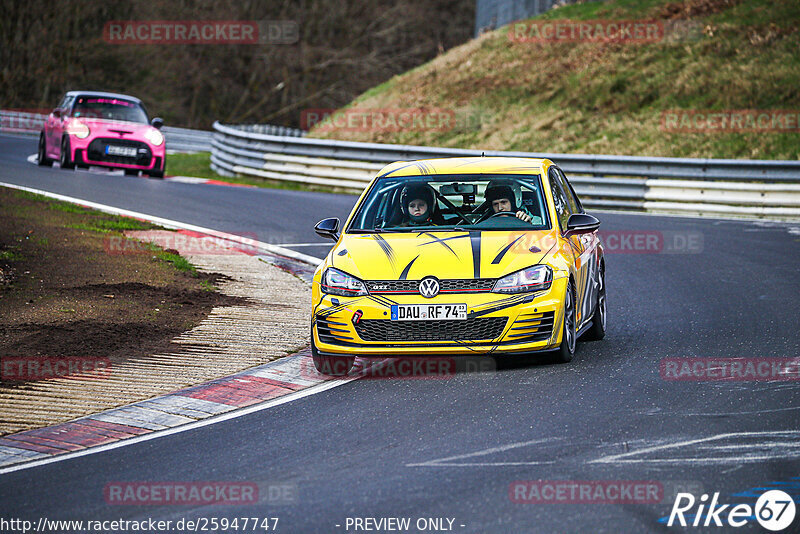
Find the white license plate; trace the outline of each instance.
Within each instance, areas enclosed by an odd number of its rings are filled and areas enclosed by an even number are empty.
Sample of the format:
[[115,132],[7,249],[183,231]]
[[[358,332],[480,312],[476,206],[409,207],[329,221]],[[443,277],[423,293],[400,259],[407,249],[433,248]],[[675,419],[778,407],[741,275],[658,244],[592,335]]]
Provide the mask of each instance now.
[[106,154],[111,155],[129,157],[136,157],[137,153],[137,149],[132,147],[128,147],[111,145],[106,145]]
[[391,305],[391,321],[424,321],[447,320],[467,320],[467,304],[422,304],[420,305]]

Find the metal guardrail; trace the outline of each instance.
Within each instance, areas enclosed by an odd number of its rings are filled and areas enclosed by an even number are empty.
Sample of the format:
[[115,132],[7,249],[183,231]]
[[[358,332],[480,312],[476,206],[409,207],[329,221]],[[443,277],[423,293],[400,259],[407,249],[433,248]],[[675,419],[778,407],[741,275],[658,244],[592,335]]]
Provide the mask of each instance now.
[[586,207],[656,212],[726,216],[733,215],[800,219],[800,161],[703,159],[485,151],[285,137],[257,133],[249,126],[244,129],[215,122],[210,168],[225,176],[247,176],[335,187],[360,192],[383,165],[394,161],[449,157],[484,156],[549,158],[557,163],[569,176],[570,180]]
[[[170,151],[187,152],[207,152],[211,150],[211,143],[213,132],[200,130],[188,129],[165,126],[161,129],[166,138],[167,146]],[[47,115],[13,110],[0,110],[0,133],[10,133],[22,135],[38,136],[44,126]]]

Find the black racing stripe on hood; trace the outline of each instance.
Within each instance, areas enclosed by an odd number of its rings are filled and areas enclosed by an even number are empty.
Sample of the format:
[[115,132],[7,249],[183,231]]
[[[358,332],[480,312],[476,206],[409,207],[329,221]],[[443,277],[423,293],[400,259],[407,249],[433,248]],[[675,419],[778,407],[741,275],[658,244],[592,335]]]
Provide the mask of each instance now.
[[479,311],[475,311],[468,315],[469,318],[478,317],[484,315],[521,304],[530,302],[534,300],[535,295],[532,294],[524,296],[520,299],[516,299],[512,302],[506,301],[499,305],[488,308],[483,309]]
[[416,165],[421,175],[427,175],[431,174],[431,168],[426,164],[421,162],[417,162]]
[[474,278],[480,278],[480,263],[481,241],[481,231],[470,231],[469,234],[471,244],[473,260],[474,272]]
[[416,166],[416,163],[410,163],[402,166],[392,170],[380,176],[379,177],[379,178],[383,178],[388,176],[396,172],[409,167]]
[[373,239],[378,243],[385,254],[389,260],[393,268],[395,264],[395,259],[394,252],[390,244],[381,236],[377,234],[373,234]]
[[510,243],[502,249],[501,249],[497,255],[491,263],[494,265],[499,264],[502,259],[505,255],[524,235],[520,235],[514,241]]
[[446,248],[455,256],[458,257],[457,253],[445,242],[449,240],[464,238],[469,236],[469,234],[465,234],[454,236],[448,237],[443,239],[437,237],[429,232],[423,232],[422,234],[430,236],[434,241],[423,243],[417,246],[420,246],[438,243],[442,244]]
[[325,318],[329,316],[345,309],[349,306],[357,303],[360,299],[352,301],[334,306],[319,310],[322,304],[322,301],[318,304],[316,313],[314,315],[321,318]]
[[414,263],[419,257],[419,255],[418,255],[408,263],[400,275],[399,280],[406,280],[411,267]]
[[391,305],[397,304],[397,302],[385,297],[381,295],[371,295],[367,297],[377,303],[387,307],[391,307]]
[[541,258],[537,264],[537,265],[541,265],[542,263],[550,252],[555,248],[556,248],[558,244],[557,239],[553,244],[548,250],[543,252]]

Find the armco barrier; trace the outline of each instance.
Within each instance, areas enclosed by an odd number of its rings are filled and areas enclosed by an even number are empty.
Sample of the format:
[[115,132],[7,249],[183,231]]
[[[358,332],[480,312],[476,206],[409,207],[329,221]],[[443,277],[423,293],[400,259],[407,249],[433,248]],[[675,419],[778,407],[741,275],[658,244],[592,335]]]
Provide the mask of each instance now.
[[246,176],[336,187],[360,192],[382,166],[392,161],[448,157],[480,156],[521,157],[547,157],[556,162],[568,175],[571,182],[587,207],[696,215],[765,217],[787,219],[800,219],[800,161],[698,159],[487,151],[341,141],[270,135],[258,132],[252,125],[244,127],[225,125],[215,121],[211,160],[211,168],[224,176]]

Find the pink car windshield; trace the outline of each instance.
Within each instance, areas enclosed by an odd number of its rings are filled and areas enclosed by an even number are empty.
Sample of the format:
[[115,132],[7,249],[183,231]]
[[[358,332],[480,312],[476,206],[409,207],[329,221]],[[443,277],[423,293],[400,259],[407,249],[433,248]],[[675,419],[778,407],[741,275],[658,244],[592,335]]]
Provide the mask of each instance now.
[[148,119],[146,113],[140,105],[136,103],[124,100],[113,98],[79,97],[76,102],[73,108],[72,116],[77,118],[81,117],[86,118],[116,120],[148,124]]

